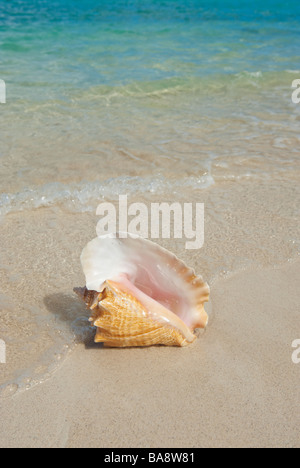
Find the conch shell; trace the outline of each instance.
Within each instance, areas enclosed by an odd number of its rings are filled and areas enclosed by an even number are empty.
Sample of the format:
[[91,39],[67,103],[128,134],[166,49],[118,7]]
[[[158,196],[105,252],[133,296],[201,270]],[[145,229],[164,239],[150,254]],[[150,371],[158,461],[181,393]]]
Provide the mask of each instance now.
[[196,328],[205,328],[208,322],[208,316],[204,309],[204,303],[209,300],[209,286],[189,268],[173,254],[151,241],[127,233],[102,236],[90,242],[83,251],[81,257],[82,266],[86,277],[86,287],[73,289],[82,298],[92,313],[90,320],[97,329],[94,342],[103,342],[105,346],[116,347],[145,346],[156,345],[185,346],[194,341],[197,336],[193,333]]

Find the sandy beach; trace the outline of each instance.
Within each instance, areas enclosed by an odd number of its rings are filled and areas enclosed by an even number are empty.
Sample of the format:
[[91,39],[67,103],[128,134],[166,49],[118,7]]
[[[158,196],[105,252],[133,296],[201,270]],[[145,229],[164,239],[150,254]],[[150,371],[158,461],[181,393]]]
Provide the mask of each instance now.
[[[32,209],[7,215],[1,227],[3,237],[2,246],[1,293],[1,337],[6,343],[6,364],[1,364],[0,423],[0,447],[7,447],[219,447],[299,447],[299,365],[292,363],[293,341],[299,338],[298,316],[299,292],[298,284],[300,264],[295,253],[293,239],[297,233],[293,230],[297,199],[296,187],[283,185],[277,196],[271,185],[242,183],[201,191],[201,199],[206,205],[206,239],[204,247],[197,251],[184,249],[183,240],[158,240],[160,244],[173,251],[207,280],[211,288],[211,298],[206,307],[210,317],[209,327],[193,344],[185,348],[152,347],[148,348],[107,349],[93,342],[95,332],[88,322],[89,312],[73,292],[73,286],[83,286],[85,280],[79,259],[82,248],[95,236],[97,217],[94,213],[69,213],[58,207]],[[275,237],[272,230],[275,207],[277,220],[283,212],[286,224],[278,224]],[[222,218],[230,221],[222,232]],[[251,201],[245,211],[245,199]],[[16,251],[20,262],[14,262]],[[261,238],[257,247],[257,232]],[[223,210],[216,215],[217,207]]]
[[298,283],[300,264],[296,262],[284,267],[250,271],[215,283],[212,288],[213,321],[205,333],[191,346],[183,349],[161,347],[130,349],[106,349],[91,342],[78,343],[52,377],[31,389],[1,400],[0,415],[1,434],[0,445],[6,447],[163,447],[299,447],[299,379],[300,365],[293,364],[291,342],[300,335],[297,328],[299,296]]
[[[300,366],[295,358],[294,340],[300,340],[299,313],[300,101],[299,38],[300,4],[295,2],[240,2],[233,0],[199,1],[110,0],[75,2],[68,0],[12,0],[0,4],[0,447],[104,447],[108,448],[299,447]],[[130,206],[142,206],[150,240],[171,251],[210,285],[211,295],[208,305],[209,325],[193,344],[185,348],[163,347],[108,349],[94,342],[95,329],[90,326],[88,311],[72,289],[86,285],[80,258],[85,245],[96,237],[100,204],[111,204],[118,220],[132,221],[133,214],[119,206],[121,197]],[[136,258],[144,292],[158,289],[159,301],[186,312],[188,302],[177,293],[179,281],[168,281],[173,272],[150,281],[161,262],[155,260],[152,271],[144,267],[141,250]],[[162,222],[171,235],[150,229],[153,204],[177,205],[176,216]],[[187,248],[190,232],[197,233],[198,249]],[[176,294],[164,296],[170,285],[176,283]],[[181,218],[186,205],[193,208],[192,215]],[[112,251],[107,251],[104,258],[109,263]],[[195,215],[197,205],[204,217]]]

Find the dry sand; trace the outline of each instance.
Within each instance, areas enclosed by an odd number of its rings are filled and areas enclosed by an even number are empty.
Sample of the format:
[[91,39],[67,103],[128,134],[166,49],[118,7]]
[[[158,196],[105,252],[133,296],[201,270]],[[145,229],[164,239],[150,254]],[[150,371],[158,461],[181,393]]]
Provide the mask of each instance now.
[[183,349],[158,347],[133,349],[105,349],[98,345],[78,344],[50,379],[32,388],[0,401],[0,447],[168,447],[299,447],[300,401],[299,377],[300,366],[292,363],[292,341],[300,338],[299,317],[299,275],[300,263],[296,262],[279,268],[246,272],[212,284],[212,298],[213,318],[207,331],[191,346]]

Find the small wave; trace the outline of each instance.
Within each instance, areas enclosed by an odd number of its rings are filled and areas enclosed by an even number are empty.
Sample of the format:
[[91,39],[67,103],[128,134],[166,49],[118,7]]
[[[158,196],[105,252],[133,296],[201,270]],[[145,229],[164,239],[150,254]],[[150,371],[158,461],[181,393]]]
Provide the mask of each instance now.
[[[164,177],[160,177],[155,179],[150,178],[130,177],[120,177],[101,182],[82,182],[78,184],[49,183],[43,186],[25,190],[17,193],[3,193],[0,197],[0,217],[10,213],[60,205],[69,211],[74,212],[91,212],[95,210],[97,204],[101,200],[105,199],[116,200],[120,194],[132,195],[146,192],[154,194],[158,194],[168,192],[172,194],[178,192],[178,180],[168,180]],[[209,187],[215,183],[212,175],[206,174],[199,177],[186,178],[180,180],[180,187],[190,187],[193,189],[204,189]]]
[[[94,109],[105,109],[110,106],[137,103],[158,104],[164,106],[166,103],[173,106],[174,98],[193,96],[204,100],[208,97],[221,96],[229,96],[234,99],[255,94],[257,100],[258,94],[264,95],[277,89],[289,88],[291,84],[293,75],[300,75],[297,70],[274,71],[246,70],[236,73],[204,73],[200,76],[190,74],[186,76],[157,79],[147,81],[133,79],[131,83],[113,85],[107,84],[95,84],[82,88],[82,85],[66,84],[40,83],[32,82],[30,86],[26,83],[19,84],[14,90],[18,98],[11,101],[10,106],[7,110],[13,112],[13,119],[18,111],[22,115],[34,112],[46,112],[65,115],[70,112],[78,112],[81,108],[86,110],[87,106],[91,113]],[[42,86],[41,90],[37,93],[37,86]]]
[[[236,73],[222,73],[195,75],[158,79],[154,79],[150,81],[135,81],[127,84],[115,85],[104,84],[91,86],[85,89],[75,87],[63,90],[64,100],[62,103],[65,106],[68,101],[73,105],[77,105],[89,103],[104,103],[107,105],[128,99],[143,100],[172,99],[176,96],[184,95],[188,93],[196,94],[200,97],[204,97],[221,93],[221,94],[232,93],[238,95],[248,93],[269,91],[270,87],[275,88],[285,87],[290,82],[291,74],[298,74],[296,70],[273,71],[249,70],[244,70]],[[53,105],[53,101],[49,101],[49,105]]]

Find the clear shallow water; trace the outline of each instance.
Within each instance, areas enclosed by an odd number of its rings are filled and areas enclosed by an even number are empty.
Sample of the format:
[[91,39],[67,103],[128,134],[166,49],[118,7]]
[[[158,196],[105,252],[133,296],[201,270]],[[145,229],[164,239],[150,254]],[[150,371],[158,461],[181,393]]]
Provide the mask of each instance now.
[[248,2],[150,1],[52,2],[36,1],[15,1],[0,5],[0,77],[7,82],[7,104],[1,106],[0,134],[1,186],[5,195],[3,211],[8,212],[7,200],[38,186],[56,183],[104,182],[113,177],[159,175],[207,177],[215,181],[225,178],[280,176],[287,170],[287,178],[297,169],[300,107],[291,103],[291,82],[300,75],[299,38],[300,8],[298,2]]
[[[184,252],[181,245],[166,244],[212,282],[222,274],[233,273],[249,266],[273,265],[296,258],[299,251],[299,140],[300,106],[291,102],[291,82],[300,76],[300,7],[298,2],[194,1],[37,1],[13,1],[0,4],[0,77],[7,83],[7,104],[0,106],[0,211],[2,235],[1,255],[0,337],[8,342],[10,363],[1,369],[0,383],[6,396],[42,380],[56,367],[76,341],[86,333],[86,318],[82,309],[71,296],[72,288],[82,281],[79,260],[82,247],[94,235],[97,220],[94,215],[98,203],[105,200],[117,201],[119,194],[128,194],[131,202],[173,201],[206,202],[206,247],[198,253]],[[17,310],[18,326],[14,316]]]
[[138,89],[145,90],[155,81],[154,88],[171,88],[177,84],[192,88],[195,78],[207,78],[211,81],[222,76],[226,81],[226,76],[247,72],[273,72],[299,68],[299,30],[300,10],[298,2],[276,2],[269,0],[262,7],[261,2],[233,2],[169,1],[93,1],[83,2],[62,0],[57,2],[31,1],[14,1],[1,5],[0,16],[1,71],[4,79],[11,83],[10,98],[29,97],[36,100],[59,99],[72,99],[75,90],[90,90],[95,87],[104,94],[111,89],[118,90],[129,84],[135,84]]

